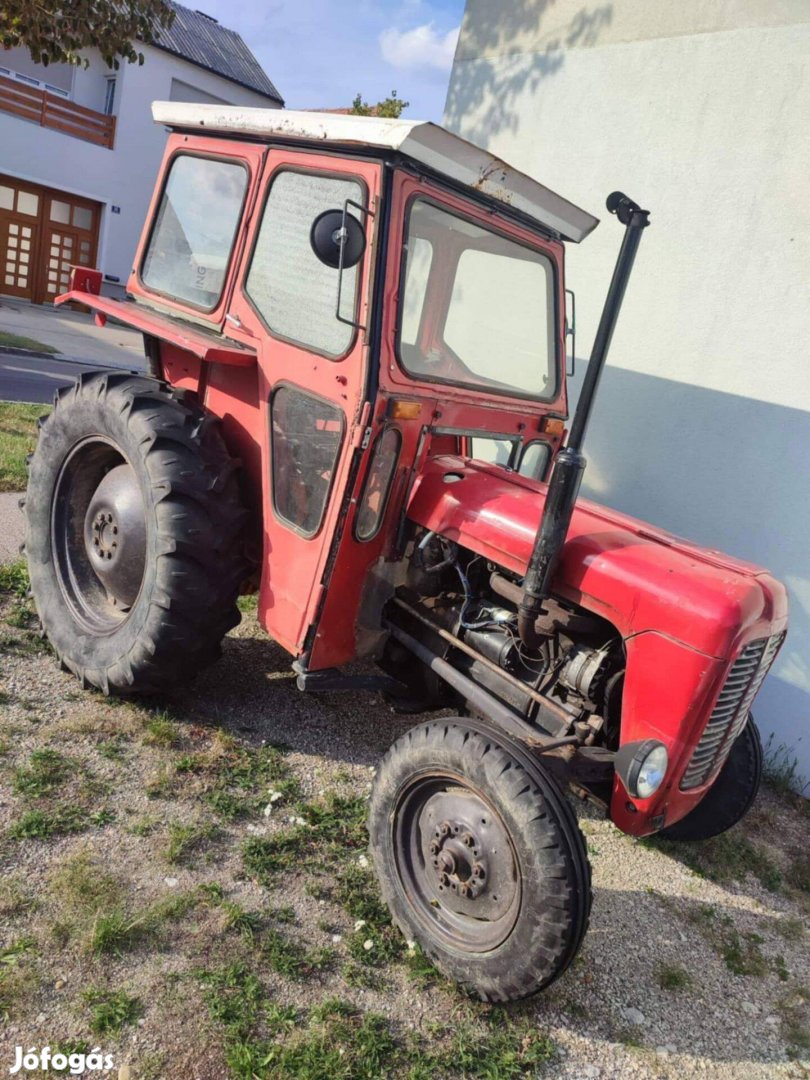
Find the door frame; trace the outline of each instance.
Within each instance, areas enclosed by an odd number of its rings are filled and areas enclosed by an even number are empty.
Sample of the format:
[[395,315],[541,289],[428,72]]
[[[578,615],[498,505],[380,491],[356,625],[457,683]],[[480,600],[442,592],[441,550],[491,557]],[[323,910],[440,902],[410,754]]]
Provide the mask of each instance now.
[[[369,357],[368,332],[376,255],[383,165],[379,159],[330,154],[321,151],[275,146],[269,150],[230,310],[258,346],[259,396],[262,419],[263,502],[264,512],[263,560],[259,598],[259,618],[268,633],[296,657],[311,649],[315,635],[319,638],[330,631],[316,626],[326,587],[326,580],[334,541],[343,524],[342,515],[356,450],[360,447],[369,415],[366,393]],[[358,265],[359,277],[355,319],[359,326],[345,355],[333,359],[314,349],[275,336],[258,313],[245,288],[272,181],[283,170],[356,180],[366,187],[366,248]],[[274,392],[282,383],[337,406],[343,414],[343,437],[320,528],[313,536],[305,536],[277,515],[273,495],[273,452],[271,442],[271,405]]]
[[[97,261],[103,204],[96,200],[2,173],[0,177],[0,185],[13,188],[15,192],[23,192],[36,196],[38,200],[37,214],[27,215],[16,211],[0,210],[0,218],[31,227],[36,240],[32,243],[27,286],[24,291],[6,292],[11,287],[4,284],[5,273],[0,278],[0,293],[37,303],[51,302],[67,285],[61,266],[50,267],[53,258],[62,262],[59,255],[52,255],[52,234],[56,232],[70,235],[74,256],[69,265],[80,264],[80,245],[88,241],[87,266],[94,267]],[[51,221],[51,211],[53,202],[68,203],[68,224]],[[90,210],[93,222],[88,230],[72,223],[75,209]],[[49,275],[55,272],[56,291],[49,293]]]

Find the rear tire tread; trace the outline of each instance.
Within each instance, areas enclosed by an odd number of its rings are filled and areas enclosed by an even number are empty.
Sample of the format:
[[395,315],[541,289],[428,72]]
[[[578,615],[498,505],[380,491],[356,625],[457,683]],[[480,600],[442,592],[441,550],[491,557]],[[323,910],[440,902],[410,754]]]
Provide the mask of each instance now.
[[[26,509],[28,546],[35,600],[42,624],[62,662],[79,678],[110,694],[157,693],[195,675],[218,654],[220,638],[241,620],[236,603],[239,587],[252,569],[244,550],[244,532],[248,516],[240,497],[237,474],[239,463],[228,454],[216,419],[205,412],[188,392],[177,392],[158,380],[128,373],[83,372],[72,387],[62,388],[55,396],[53,413],[43,422],[29,480]],[[71,615],[59,593],[58,585],[45,568],[51,560],[49,523],[54,471],[59,468],[58,452],[67,453],[65,423],[71,410],[97,412],[101,420],[105,414],[122,427],[128,456],[139,458],[149,489],[144,495],[147,512],[155,518],[154,542],[148,558],[156,563],[152,593],[136,602],[148,604],[141,633],[111,662],[96,666],[82,655],[78,631],[71,632]]]

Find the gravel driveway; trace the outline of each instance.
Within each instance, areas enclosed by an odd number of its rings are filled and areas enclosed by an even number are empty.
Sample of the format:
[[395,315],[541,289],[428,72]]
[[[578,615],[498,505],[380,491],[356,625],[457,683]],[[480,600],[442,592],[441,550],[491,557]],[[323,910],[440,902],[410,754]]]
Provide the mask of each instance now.
[[[374,764],[393,738],[410,726],[370,697],[300,695],[285,654],[261,633],[251,613],[226,641],[223,659],[191,690],[170,701],[121,704],[81,690],[27,630],[24,606],[6,597],[0,629],[0,749],[4,766],[0,791],[0,948],[6,963],[0,1008],[8,1016],[0,1044],[0,1067],[14,1046],[89,1044],[131,1065],[132,1080],[212,1080],[253,1075],[258,1045],[266,1055],[258,1077],[438,1077],[680,1078],[696,1076],[733,1080],[807,1077],[809,950],[805,803],[766,790],[746,823],[714,845],[679,852],[631,840],[579,807],[595,873],[591,929],[575,965],[546,994],[497,1011],[466,999],[410,952],[376,912],[375,890],[361,845],[333,821],[368,795]],[[268,859],[293,853],[281,871]]]

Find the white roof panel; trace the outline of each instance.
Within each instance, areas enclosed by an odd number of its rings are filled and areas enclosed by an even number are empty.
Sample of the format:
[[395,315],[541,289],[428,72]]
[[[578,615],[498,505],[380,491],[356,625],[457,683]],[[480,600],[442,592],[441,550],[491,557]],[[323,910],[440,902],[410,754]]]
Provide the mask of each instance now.
[[436,124],[420,121],[357,116],[344,114],[157,101],[152,104],[153,119],[172,128],[203,129],[211,132],[358,145],[397,151],[451,179],[511,206],[567,239],[580,242],[597,226],[598,219],[491,154]]

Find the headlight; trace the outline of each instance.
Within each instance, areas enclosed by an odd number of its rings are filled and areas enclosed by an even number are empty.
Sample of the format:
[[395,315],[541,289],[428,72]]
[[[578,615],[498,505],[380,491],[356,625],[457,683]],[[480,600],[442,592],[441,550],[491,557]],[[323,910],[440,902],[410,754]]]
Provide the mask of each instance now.
[[657,740],[649,739],[626,744],[620,748],[615,759],[615,769],[628,793],[635,798],[645,799],[651,797],[660,787],[665,777],[668,766],[668,753],[665,745]]

